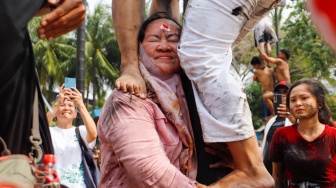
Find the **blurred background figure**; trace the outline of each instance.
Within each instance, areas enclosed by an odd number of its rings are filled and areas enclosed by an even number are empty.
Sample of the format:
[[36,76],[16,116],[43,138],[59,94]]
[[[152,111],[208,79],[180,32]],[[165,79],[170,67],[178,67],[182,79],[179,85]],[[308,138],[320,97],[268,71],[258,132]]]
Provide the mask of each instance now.
[[[92,151],[93,153],[93,157],[99,169],[100,169],[101,158],[100,157],[100,146],[99,139],[97,136],[96,140],[96,144],[93,149]],[[97,127],[99,118],[101,111],[101,109],[94,109],[91,115],[91,116],[93,119]]]
[[[254,35],[255,47],[257,47],[259,48],[269,56],[271,56],[271,50],[272,52],[271,45],[272,44],[278,41],[277,35],[273,29],[273,27],[272,22],[268,16],[266,16],[262,19],[261,19],[257,25],[255,25],[254,31]],[[269,65],[267,61],[263,60],[262,63],[265,64]]]
[[263,157],[263,161],[269,173],[272,174],[272,163],[269,159],[269,151],[271,142],[275,131],[280,127],[288,126],[293,124],[294,122],[295,124],[295,119],[289,112],[286,108],[286,95],[288,90],[290,86],[290,83],[283,81],[281,82],[275,86],[274,91],[274,112],[275,116],[270,119],[267,123],[265,127],[264,137],[263,140],[261,148],[262,148]]
[[50,131],[55,152],[56,162],[56,170],[58,173],[62,184],[72,188],[85,188],[84,169],[82,162],[82,152],[75,131],[76,127],[73,126],[73,121],[77,116],[77,109],[83,119],[84,125],[78,126],[80,135],[85,143],[87,148],[91,149],[95,146],[97,134],[96,126],[94,121],[87,110],[83,102],[82,95],[76,88],[65,89],[63,84],[60,88],[60,92],[54,105],[53,106],[54,113],[48,112],[47,115],[48,119],[56,118],[56,127],[50,127]]

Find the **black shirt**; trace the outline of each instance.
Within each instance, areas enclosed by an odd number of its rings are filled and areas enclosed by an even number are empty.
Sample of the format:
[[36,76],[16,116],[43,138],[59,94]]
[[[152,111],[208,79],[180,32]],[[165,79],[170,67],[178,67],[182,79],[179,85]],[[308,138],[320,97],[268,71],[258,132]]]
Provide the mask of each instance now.
[[[34,54],[33,56],[32,46],[27,28],[28,22],[41,7],[44,3],[44,0],[0,0],[0,88],[0,119],[1,123],[0,130],[0,135],[5,141],[7,145],[13,154],[28,154],[31,149],[31,144],[29,140],[31,133],[33,105],[35,87],[39,86],[38,79],[35,69]],[[43,100],[39,88],[39,112],[40,132],[42,139],[43,149],[45,153],[53,153],[53,149],[44,107],[43,106]],[[0,152],[4,149],[0,143],[0,145]]]

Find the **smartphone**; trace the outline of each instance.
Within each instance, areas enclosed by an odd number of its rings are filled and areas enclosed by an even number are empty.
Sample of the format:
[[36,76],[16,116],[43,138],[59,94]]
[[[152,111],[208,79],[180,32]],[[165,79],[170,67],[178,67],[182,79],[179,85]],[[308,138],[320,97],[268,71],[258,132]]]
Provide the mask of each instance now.
[[278,115],[277,109],[279,106],[279,105],[283,103],[283,99],[282,101],[283,98],[281,93],[274,93],[274,97],[273,101],[274,105],[274,111],[275,115]]
[[76,87],[76,79],[74,78],[65,77],[64,84],[64,88],[68,88],[71,89],[73,87],[77,88]]

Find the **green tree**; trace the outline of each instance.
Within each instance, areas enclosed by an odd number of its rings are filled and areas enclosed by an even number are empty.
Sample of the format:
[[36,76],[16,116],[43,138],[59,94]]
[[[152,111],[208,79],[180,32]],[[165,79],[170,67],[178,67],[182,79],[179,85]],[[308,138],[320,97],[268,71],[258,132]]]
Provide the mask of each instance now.
[[49,101],[53,101],[53,90],[55,86],[57,87],[61,85],[64,81],[64,76],[75,77],[76,56],[75,39],[70,36],[74,36],[73,33],[65,35],[54,40],[50,41],[43,39],[38,39],[37,29],[40,24],[41,17],[31,19],[28,27],[31,37],[33,46],[33,50],[35,55],[36,66],[39,76],[42,91],[48,100]]
[[246,91],[247,98],[252,114],[252,120],[254,128],[257,129],[263,125],[263,121],[262,119],[264,111],[262,96],[261,89],[261,85],[258,83],[253,83],[248,86],[247,86],[245,91]]
[[[99,4],[95,9],[92,15],[88,15],[87,20],[86,43],[86,53],[85,51],[86,65],[85,64],[86,74],[85,85],[88,94],[90,90],[90,83],[92,83],[92,91],[94,100],[98,95],[98,102],[97,107],[102,107],[106,93],[104,86],[105,84],[112,88],[115,81],[119,76],[119,69],[117,68],[120,64],[120,52],[117,43],[112,24],[112,20],[111,16],[107,11],[111,9],[105,5]],[[93,108],[95,108],[97,104],[93,103]]]
[[[105,86],[112,88],[115,81],[119,74],[120,54],[113,28],[111,16],[109,13],[110,8],[103,5],[98,5],[93,13],[87,16],[86,27],[85,60],[85,77],[84,90],[86,94],[85,98],[88,99],[88,94],[92,92],[94,101],[93,108],[99,108],[103,106],[105,97],[107,93]],[[32,39],[34,52],[36,59],[36,64],[40,79],[40,83],[44,94],[47,97],[48,101],[53,101],[52,92],[55,87],[59,87],[64,81],[64,77],[76,77],[76,33],[75,31],[60,37],[51,41],[39,39],[36,31],[39,26],[41,18],[35,18],[30,21],[28,28]],[[89,107],[87,99],[86,105]],[[95,103],[96,99],[99,103]]]
[[316,78],[320,80],[323,79],[327,80],[332,86],[336,86],[336,82],[333,76],[335,76],[335,67],[336,65],[335,56],[328,46],[324,43],[322,38],[316,31],[315,27],[310,18],[310,13],[306,9],[305,5],[307,0],[301,0],[296,3],[292,8],[294,8],[285,22],[282,28],[285,32],[285,35],[281,41],[280,45],[284,48],[290,49],[292,52],[292,56],[289,62],[290,66],[291,77],[293,82],[301,78],[306,77]]

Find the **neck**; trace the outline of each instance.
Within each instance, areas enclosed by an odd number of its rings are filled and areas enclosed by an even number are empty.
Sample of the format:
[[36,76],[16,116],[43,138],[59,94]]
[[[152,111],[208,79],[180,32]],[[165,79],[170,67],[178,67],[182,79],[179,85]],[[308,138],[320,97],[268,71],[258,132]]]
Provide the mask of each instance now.
[[298,131],[301,133],[308,135],[312,135],[316,133],[321,133],[324,129],[324,127],[325,125],[319,122],[317,117],[313,119],[307,119],[309,120],[304,119],[300,119],[300,122],[298,126]]
[[60,128],[65,129],[69,129],[73,127],[72,124],[72,120],[71,122],[67,122],[57,121],[57,126]]

